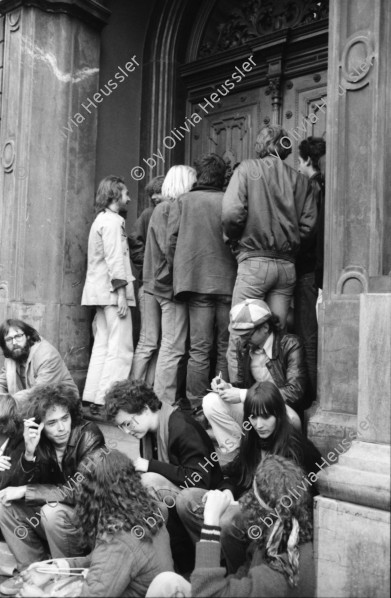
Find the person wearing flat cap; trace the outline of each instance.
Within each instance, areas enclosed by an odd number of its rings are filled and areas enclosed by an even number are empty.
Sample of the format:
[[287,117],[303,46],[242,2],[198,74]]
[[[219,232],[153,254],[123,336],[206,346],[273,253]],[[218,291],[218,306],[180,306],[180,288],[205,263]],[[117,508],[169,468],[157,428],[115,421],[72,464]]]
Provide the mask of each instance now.
[[291,334],[281,334],[277,317],[273,315],[265,301],[256,299],[247,299],[232,308],[230,314],[230,331],[237,335],[236,348],[237,367],[238,371],[236,381],[232,384],[216,376],[211,383],[212,392],[206,395],[203,400],[203,411],[212,428],[221,451],[233,459],[238,450],[243,429],[243,404],[248,390],[255,382],[268,381],[272,382],[278,387],[285,402],[288,415],[296,429],[301,429],[302,404],[306,383],[306,374],[303,345],[298,336]]

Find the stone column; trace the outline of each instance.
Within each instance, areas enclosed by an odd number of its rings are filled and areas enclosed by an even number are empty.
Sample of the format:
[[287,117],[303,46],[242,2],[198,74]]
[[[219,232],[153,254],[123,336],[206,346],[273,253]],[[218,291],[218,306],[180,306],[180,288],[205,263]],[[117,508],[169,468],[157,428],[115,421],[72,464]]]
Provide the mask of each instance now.
[[374,0],[370,5],[364,0],[331,0],[327,107],[326,228],[324,298],[320,318],[318,405],[308,425],[309,435],[322,451],[324,459],[319,479],[320,494],[315,503],[315,551],[317,571],[317,597],[363,597],[381,598],[389,596],[390,526],[391,291],[390,203],[389,199],[391,154],[389,145],[391,96],[389,60],[391,45],[391,14],[387,0]]
[[98,91],[99,77],[100,30],[110,13],[96,0],[3,0],[0,7],[4,20],[4,60],[0,139],[1,164],[0,173],[0,256],[0,320],[13,316],[28,321],[59,349],[77,382],[83,379],[88,362],[89,326],[87,309],[80,307],[81,292],[85,275],[87,238],[93,214],[97,112],[92,96]]
[[389,3],[385,0],[374,0],[370,8],[366,0],[330,0],[329,63],[328,74],[327,109],[326,213],[323,301],[319,315],[318,394],[319,401],[309,423],[308,433],[322,451],[326,452],[356,428],[357,412],[359,327],[359,301],[361,293],[391,292],[391,246],[390,242],[391,210],[388,190],[391,184],[390,153],[390,132],[391,79],[388,59],[391,48],[391,31]]
[[350,438],[341,442],[325,455],[322,472],[318,480],[321,496],[316,499],[315,518],[315,543],[317,559],[318,598],[333,596],[365,598],[387,598],[390,593],[390,425],[391,381],[391,294],[362,294],[360,303],[359,361],[357,433],[350,433]]

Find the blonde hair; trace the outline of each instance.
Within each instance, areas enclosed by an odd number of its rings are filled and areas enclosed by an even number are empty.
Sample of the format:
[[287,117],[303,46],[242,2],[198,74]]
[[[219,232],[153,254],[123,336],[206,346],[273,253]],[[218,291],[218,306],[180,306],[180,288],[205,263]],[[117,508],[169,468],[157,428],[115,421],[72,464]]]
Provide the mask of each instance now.
[[162,186],[162,195],[164,200],[171,200],[175,199],[184,193],[188,192],[196,181],[196,172],[194,168],[186,165],[177,165],[171,167],[167,173]]
[[267,125],[262,127],[256,139],[255,150],[257,157],[262,159],[270,155],[273,155],[283,160],[292,152],[292,142],[290,146],[283,145],[281,141],[285,136],[289,141],[288,132],[279,125]]

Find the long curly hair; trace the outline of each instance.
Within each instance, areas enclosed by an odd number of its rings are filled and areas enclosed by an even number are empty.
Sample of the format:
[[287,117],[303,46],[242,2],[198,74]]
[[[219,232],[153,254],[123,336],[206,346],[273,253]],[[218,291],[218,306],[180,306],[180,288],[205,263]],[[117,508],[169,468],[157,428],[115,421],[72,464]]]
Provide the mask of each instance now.
[[[97,540],[108,541],[107,537],[122,530],[133,533],[140,540],[151,540],[163,523],[162,519],[154,516],[154,512],[160,507],[142,484],[140,475],[129,458],[118,450],[111,450],[107,453],[101,449],[89,455],[87,460],[83,460],[79,468],[83,478],[78,485],[75,495],[75,513],[86,543],[90,547],[94,547]],[[151,526],[145,521],[153,516],[157,524]]]
[[82,419],[81,402],[76,390],[70,387],[65,383],[60,383],[44,384],[36,385],[31,389],[28,403],[21,408],[21,413],[24,418],[30,418],[34,417],[39,424],[45,418],[48,411],[53,407],[60,406],[69,411],[71,418],[71,427],[73,428],[80,423]]
[[[288,417],[284,401],[278,388],[273,382],[263,381],[254,384],[248,391],[244,402],[243,421],[248,421],[251,415],[265,417],[274,416],[276,420],[276,426],[274,432],[267,441],[269,453],[292,459],[297,463],[302,463],[303,457],[303,440],[298,432],[293,427]],[[256,470],[261,459],[261,451],[262,447],[256,431],[252,427],[247,430],[241,441],[239,453],[239,458],[242,470],[242,476],[240,482],[246,487],[250,487]]]
[[[273,568],[283,573],[286,577],[291,588],[296,586],[298,581],[299,557],[298,546],[312,540],[313,534],[312,511],[312,498],[306,487],[302,485],[303,471],[295,462],[277,455],[268,455],[258,467],[255,474],[252,489],[239,499],[243,516],[243,521],[249,536],[261,548],[265,548],[265,560]],[[259,530],[256,535],[250,531],[255,529]],[[283,553],[288,553],[288,558],[282,558]]]

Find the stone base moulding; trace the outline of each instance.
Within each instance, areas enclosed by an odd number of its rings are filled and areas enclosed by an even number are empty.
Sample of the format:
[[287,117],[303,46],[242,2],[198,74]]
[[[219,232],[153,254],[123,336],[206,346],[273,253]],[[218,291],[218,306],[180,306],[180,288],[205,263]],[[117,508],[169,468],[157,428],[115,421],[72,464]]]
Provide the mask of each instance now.
[[317,565],[317,598],[369,598],[389,598],[390,592],[390,512],[319,496],[315,498],[314,524],[315,561]]

